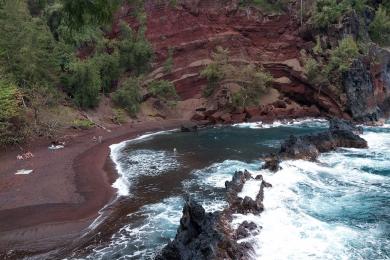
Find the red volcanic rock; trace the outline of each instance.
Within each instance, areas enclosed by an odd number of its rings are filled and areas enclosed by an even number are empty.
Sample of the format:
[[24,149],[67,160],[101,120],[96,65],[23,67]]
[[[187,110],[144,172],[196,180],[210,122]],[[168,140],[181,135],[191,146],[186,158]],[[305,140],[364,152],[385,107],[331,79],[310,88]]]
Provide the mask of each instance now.
[[206,108],[205,113],[204,111],[205,116],[210,116],[217,112],[218,110],[218,106],[215,104],[209,104]]
[[273,105],[275,108],[286,108],[287,106],[287,105],[284,101],[280,100],[278,100],[274,102]]
[[239,114],[232,114],[232,120],[235,124],[236,123],[244,122],[246,118],[246,114],[245,113],[241,113]]
[[209,117],[210,120],[214,122],[219,122],[221,120],[221,116],[225,113],[222,111],[218,111],[216,112],[210,116]]
[[230,113],[227,113],[223,114],[220,118],[226,123],[231,123],[232,121],[232,115]]
[[254,117],[260,115],[261,109],[260,111],[259,107],[247,107],[249,108],[245,108],[245,112],[247,113],[249,117]]
[[[297,20],[288,14],[267,16],[255,9],[250,9],[250,15],[245,9],[237,8],[239,0],[222,1],[202,0],[180,0],[176,6],[169,5],[166,1],[145,1],[145,9],[147,17],[147,27],[146,36],[153,46],[155,53],[155,62],[153,66],[156,71],[163,66],[168,56],[168,50],[172,48],[172,71],[154,74],[155,79],[163,79],[173,82],[179,96],[183,100],[202,97],[202,91],[207,84],[207,80],[200,76],[200,71],[210,63],[211,55],[217,46],[229,49],[230,53],[229,57],[234,63],[241,64],[253,63],[260,64],[276,78],[284,77],[289,79],[290,83],[273,85],[282,95],[300,104],[313,104],[320,108],[322,113],[340,115],[343,111],[340,107],[338,97],[333,93],[322,90],[319,96],[318,88],[308,85],[301,76],[301,72],[287,61],[300,57],[300,51],[306,42],[297,33],[300,26]],[[139,22],[133,17],[130,5],[124,5],[116,17],[112,32],[109,37],[117,37],[119,32],[119,20],[124,20],[136,31],[139,27]],[[265,116],[274,116],[269,107],[264,113],[262,109],[254,109],[246,112],[248,117]],[[215,120],[220,120],[213,115],[219,110],[225,108],[215,105],[211,108],[207,108],[204,114],[206,118],[211,117]],[[232,116],[232,120],[239,119],[244,120],[246,116]],[[280,104],[275,104],[275,108],[285,108]],[[222,104],[223,99],[213,101]],[[234,111],[240,114],[245,111]]]
[[205,119],[205,115],[203,113],[197,112],[191,117],[191,120],[196,121],[201,121]]

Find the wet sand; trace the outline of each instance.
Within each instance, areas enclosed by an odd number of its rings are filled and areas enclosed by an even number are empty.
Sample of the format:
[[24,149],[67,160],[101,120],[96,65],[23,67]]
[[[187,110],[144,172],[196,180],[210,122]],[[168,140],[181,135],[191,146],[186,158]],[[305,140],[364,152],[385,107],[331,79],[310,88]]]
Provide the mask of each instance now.
[[[30,151],[36,156],[32,159],[24,161],[16,161],[16,155],[21,151],[16,147],[0,155],[0,256],[15,256],[19,253],[27,254],[47,251],[67,245],[84,234],[98,215],[100,210],[116,197],[116,191],[110,186],[116,177],[116,173],[109,158],[109,145],[133,138],[146,132],[166,130],[178,127],[184,122],[180,120],[167,120],[165,121],[150,121],[119,127],[109,133],[101,129],[95,129],[79,133],[69,141],[65,149],[54,151],[48,150],[48,142],[40,141],[32,144]],[[29,175],[15,175],[16,171],[21,169],[31,169],[35,171]],[[92,141],[92,136],[103,136],[103,141],[100,145]]]

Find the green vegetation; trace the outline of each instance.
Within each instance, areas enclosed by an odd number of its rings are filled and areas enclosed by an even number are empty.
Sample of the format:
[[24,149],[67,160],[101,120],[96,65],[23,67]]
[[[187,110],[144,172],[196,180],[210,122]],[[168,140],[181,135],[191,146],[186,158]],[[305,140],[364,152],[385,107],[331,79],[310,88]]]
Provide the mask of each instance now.
[[288,2],[287,0],[277,0],[273,1],[267,0],[240,0],[240,5],[243,6],[255,6],[259,8],[263,11],[267,13],[281,13],[286,6]]
[[218,46],[216,50],[212,55],[213,60],[200,74],[208,80],[208,84],[203,95],[208,96],[212,95],[219,85],[227,83],[236,83],[241,87],[239,91],[232,94],[232,105],[239,107],[244,107],[248,105],[256,104],[261,96],[266,92],[272,81],[272,76],[260,67],[254,64],[242,65],[232,65],[229,61],[229,51]]
[[171,82],[164,80],[160,80],[158,81],[154,81],[149,84],[148,87],[149,92],[154,96],[164,100],[174,100],[178,98],[175,87]]
[[142,99],[140,91],[140,79],[136,78],[128,78],[127,80],[122,83],[120,87],[117,91],[113,93],[112,98],[115,104],[119,106],[128,112],[130,116],[135,117],[135,116],[139,109],[139,105]]
[[244,107],[250,105],[257,105],[260,97],[266,92],[268,87],[270,87],[273,79],[271,75],[267,72],[265,72],[262,68],[257,66],[253,64],[249,64],[238,69],[239,70],[232,71],[231,78],[235,81],[241,86],[241,90],[233,95],[233,105],[240,107]]
[[69,28],[74,30],[75,29],[77,30],[87,24],[94,24],[99,25],[107,23],[111,21],[114,12],[118,6],[120,2],[119,0],[97,0],[91,1],[69,0],[63,0],[63,7],[64,17]]
[[218,46],[215,52],[213,52],[212,57],[212,62],[208,65],[201,72],[201,76],[206,78],[208,83],[208,84],[203,93],[205,97],[209,97],[213,94],[215,89],[218,85],[221,80],[225,78],[226,67],[230,66],[228,62],[229,51],[226,49],[221,48],[223,47]]
[[326,69],[327,72],[336,71],[340,73],[344,72],[349,69],[351,64],[353,60],[359,56],[359,49],[356,43],[353,39],[352,37],[346,37],[339,42],[339,46],[333,50],[331,50],[330,59],[329,57],[329,62]]
[[320,62],[310,57],[305,60],[304,65],[304,70],[307,77],[308,83],[319,86],[326,85],[330,87],[332,86],[333,90],[339,94],[341,93],[341,77],[343,73],[347,71],[350,67],[354,59],[358,58],[360,55],[359,48],[357,44],[352,37],[346,37],[340,41],[337,47],[328,51],[329,55],[327,55],[327,60],[320,59]]
[[369,28],[369,32],[372,39],[374,41],[382,45],[389,46],[390,44],[390,10],[380,6],[376,12],[375,17]]
[[[64,0],[0,0],[0,50],[1,100],[0,109],[4,110],[6,105],[16,103],[18,108],[16,115],[9,117],[1,116],[1,142],[7,144],[21,140],[19,132],[42,136],[51,135],[52,130],[61,126],[78,125],[72,123],[70,116],[74,117],[78,113],[69,113],[57,117],[68,122],[58,122],[56,113],[61,113],[54,107],[63,106],[75,110],[75,108],[88,109],[96,107],[102,94],[108,95],[117,88],[117,84],[123,75],[135,78],[149,69],[153,53],[152,48],[144,36],[146,17],[143,7],[145,1],[139,0],[128,1],[135,6],[134,16],[139,20],[141,25],[138,31],[132,31],[127,24],[122,23],[119,38],[112,39],[105,36],[112,29],[108,26],[112,21],[114,12],[124,0],[98,0],[94,1]],[[11,84],[17,93],[18,99],[14,100],[14,96],[6,93],[10,93],[9,88],[3,87]],[[123,90],[117,89],[116,97],[130,89],[127,87]],[[128,110],[132,113],[137,110],[127,104]],[[137,96],[140,90],[132,96]],[[7,133],[11,137],[4,137]]]
[[347,8],[345,1],[340,2],[336,0],[317,0],[315,6],[314,13],[311,19],[318,28],[326,28],[330,25],[336,23],[342,16],[345,12],[346,12]]
[[121,40],[118,44],[120,66],[126,70],[130,70],[135,72],[139,74],[145,72],[149,68],[149,64],[151,60],[153,55],[153,51],[151,46],[149,42],[145,38],[142,32],[135,34],[129,26],[125,23],[121,23]]
[[63,78],[63,82],[65,86],[67,92],[73,97],[76,104],[82,108],[92,108],[96,106],[99,101],[99,97],[101,82],[98,65],[92,60],[87,60],[83,61],[76,61],[70,65],[70,73]]
[[21,96],[18,90],[16,85],[0,78],[0,147],[11,144],[20,142],[24,139],[23,126],[25,122],[23,116],[21,106],[22,101]]
[[115,109],[113,109],[113,114],[112,121],[116,124],[120,125],[127,122],[126,117],[126,113],[123,109],[117,108]]
[[91,121],[87,119],[75,119],[72,123],[72,127],[77,128],[75,129],[80,129],[85,130],[89,129],[95,126],[95,124]]
[[16,82],[21,87],[26,88],[34,84],[45,85],[53,85],[56,81],[56,77],[59,72],[59,67],[57,63],[58,59],[56,45],[49,30],[44,21],[36,18],[32,18],[28,12],[26,3],[22,1],[11,1],[7,0],[4,4],[0,6],[0,65],[4,74],[9,78]]
[[173,56],[174,50],[173,48],[169,48],[168,51],[168,55],[167,59],[164,63],[164,72],[166,73],[170,73],[172,70],[174,64],[173,63]]
[[121,73],[119,62],[119,56],[117,52],[115,52],[111,54],[105,53],[103,53],[95,57],[99,65],[99,73],[101,81],[102,89],[102,93],[106,94],[112,91],[112,87],[116,84],[115,83],[119,78],[120,73]]
[[368,7],[367,0],[344,0],[340,1],[336,0],[317,0],[315,3],[315,7],[312,15],[311,20],[317,28],[325,29],[329,26],[336,23],[341,19],[343,15],[350,11],[354,10],[361,15]]

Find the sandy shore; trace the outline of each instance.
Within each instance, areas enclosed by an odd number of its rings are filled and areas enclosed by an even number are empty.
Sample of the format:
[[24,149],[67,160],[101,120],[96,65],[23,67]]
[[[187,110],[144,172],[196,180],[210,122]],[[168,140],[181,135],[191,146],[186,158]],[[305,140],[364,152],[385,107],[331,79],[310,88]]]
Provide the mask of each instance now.
[[[11,256],[13,252],[43,252],[66,245],[81,236],[98,215],[99,210],[116,197],[116,191],[110,186],[117,176],[109,158],[109,145],[133,138],[143,133],[171,129],[179,126],[184,122],[179,120],[167,120],[165,121],[150,121],[119,127],[109,133],[101,129],[95,129],[79,133],[71,138],[65,149],[54,151],[48,150],[48,142],[41,141],[31,145],[30,150],[35,156],[32,160],[20,161],[16,160],[16,155],[21,151],[16,147],[0,155],[0,258],[4,258],[7,254]],[[29,175],[14,175],[19,169],[30,169],[35,170]],[[92,136],[103,135],[103,141],[100,145],[92,141]]]

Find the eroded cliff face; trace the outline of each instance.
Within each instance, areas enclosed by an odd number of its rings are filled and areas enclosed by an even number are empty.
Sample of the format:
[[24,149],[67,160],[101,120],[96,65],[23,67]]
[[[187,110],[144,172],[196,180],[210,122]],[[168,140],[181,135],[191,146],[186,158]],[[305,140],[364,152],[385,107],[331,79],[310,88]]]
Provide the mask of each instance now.
[[[174,6],[168,1],[145,1],[147,19],[147,27],[146,36],[155,49],[155,63],[148,79],[164,79],[173,82],[182,101],[182,106],[190,106],[192,119],[227,123],[248,120],[272,120],[280,118],[291,118],[309,116],[335,116],[348,119],[375,119],[382,114],[380,106],[389,95],[389,63],[388,52],[381,49],[380,60],[377,66],[366,66],[363,61],[356,61],[349,72],[344,75],[345,95],[335,94],[330,88],[314,86],[307,82],[302,66],[302,54],[313,47],[313,40],[301,33],[298,19],[290,11],[280,15],[267,15],[255,8],[240,8],[237,0],[224,1],[220,0],[178,0]],[[206,79],[200,76],[200,71],[211,62],[210,56],[218,45],[230,50],[230,62],[238,64],[252,63],[261,65],[273,75],[274,81],[271,89],[262,99],[259,106],[254,106],[243,109],[226,108],[227,93],[236,87],[234,84],[228,84],[207,100],[202,97],[202,90],[207,84]],[[138,28],[139,24],[131,14],[131,6],[123,6],[117,17],[125,20],[134,28]],[[336,35],[359,31],[352,19],[347,19],[345,28],[339,29]],[[168,70],[163,66],[171,54],[173,68]],[[113,35],[119,32],[118,26],[114,26]]]

